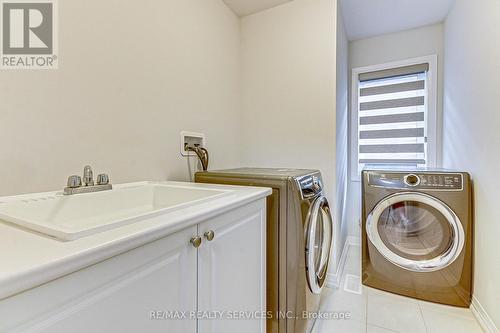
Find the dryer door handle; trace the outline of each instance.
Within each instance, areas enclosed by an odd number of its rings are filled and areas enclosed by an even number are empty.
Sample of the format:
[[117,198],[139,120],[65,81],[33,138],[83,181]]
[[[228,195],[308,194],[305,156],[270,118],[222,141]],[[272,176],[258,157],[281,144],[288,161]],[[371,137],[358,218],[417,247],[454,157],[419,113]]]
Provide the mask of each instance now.
[[[326,280],[333,235],[333,221],[327,199],[323,195],[314,201],[307,215],[306,248],[306,260],[307,280],[312,293],[319,294]],[[319,245],[317,236],[321,237]]]

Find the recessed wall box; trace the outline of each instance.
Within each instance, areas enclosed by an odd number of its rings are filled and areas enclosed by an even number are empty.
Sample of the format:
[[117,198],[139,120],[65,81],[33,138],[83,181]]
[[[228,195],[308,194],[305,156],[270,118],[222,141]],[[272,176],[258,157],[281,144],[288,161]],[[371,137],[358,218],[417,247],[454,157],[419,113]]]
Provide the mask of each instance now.
[[185,151],[185,147],[188,146],[195,147],[193,146],[205,147],[206,143],[205,142],[205,135],[202,133],[190,132],[186,131],[182,131],[180,135],[180,149],[181,155],[186,157],[189,156],[195,156],[197,155],[193,152]]

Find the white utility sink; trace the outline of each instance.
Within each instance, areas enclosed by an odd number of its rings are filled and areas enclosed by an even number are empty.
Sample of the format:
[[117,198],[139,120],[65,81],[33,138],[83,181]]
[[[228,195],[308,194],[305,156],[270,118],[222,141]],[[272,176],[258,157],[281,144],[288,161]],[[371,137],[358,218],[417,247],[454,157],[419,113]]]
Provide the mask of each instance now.
[[208,200],[232,191],[224,190],[207,189],[186,185],[174,185],[167,183],[147,183],[118,185],[112,190],[93,193],[65,196],[60,193],[50,193],[27,195],[5,198],[0,198],[0,219],[15,224],[24,228],[66,241],[73,240],[139,221]]

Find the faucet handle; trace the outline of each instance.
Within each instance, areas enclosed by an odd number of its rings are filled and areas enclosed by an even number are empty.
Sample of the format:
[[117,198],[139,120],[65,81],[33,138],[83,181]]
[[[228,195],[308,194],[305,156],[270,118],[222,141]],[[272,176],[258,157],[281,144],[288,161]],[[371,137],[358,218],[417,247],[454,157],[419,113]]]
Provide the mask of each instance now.
[[83,174],[83,182],[85,186],[94,186],[93,173],[91,166],[87,165],[88,166],[85,166]]
[[109,176],[106,174],[99,174],[97,177],[97,185],[108,185],[109,183]]
[[75,175],[68,177],[67,186],[69,188],[77,188],[82,186],[82,180],[80,176]]

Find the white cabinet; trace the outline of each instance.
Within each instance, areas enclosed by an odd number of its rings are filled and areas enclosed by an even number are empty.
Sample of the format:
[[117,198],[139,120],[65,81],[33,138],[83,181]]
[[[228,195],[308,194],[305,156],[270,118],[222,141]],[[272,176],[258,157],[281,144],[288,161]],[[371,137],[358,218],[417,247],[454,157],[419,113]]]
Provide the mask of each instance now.
[[189,244],[190,238],[197,233],[197,227],[193,226],[183,231],[102,262],[7,299],[0,302],[0,332],[48,332],[52,333],[125,332],[196,332],[196,320],[150,320],[151,311],[168,310],[195,311],[197,306],[197,250]]
[[[253,203],[186,229],[169,236],[6,299],[0,301],[0,332],[19,332],[82,333],[92,332],[123,333],[132,332],[219,333],[264,333],[265,320],[226,320],[235,311],[260,312],[265,310],[265,200]],[[224,319],[206,320],[192,318],[191,314],[204,314],[199,311],[225,311]],[[198,235],[204,239],[198,249],[190,243],[190,238]],[[214,239],[210,242],[202,235],[209,230],[214,232]],[[176,315],[176,318],[165,318],[169,315]]]
[[214,238],[209,242],[205,236],[202,245],[199,249],[198,272],[199,300],[198,307],[200,311],[222,315],[222,320],[199,320],[199,333],[254,333],[265,332],[265,320],[259,320],[262,316],[265,309],[265,226],[265,216],[263,210],[243,211],[240,217],[236,219],[222,218],[204,223],[199,226],[200,234],[213,232]]

